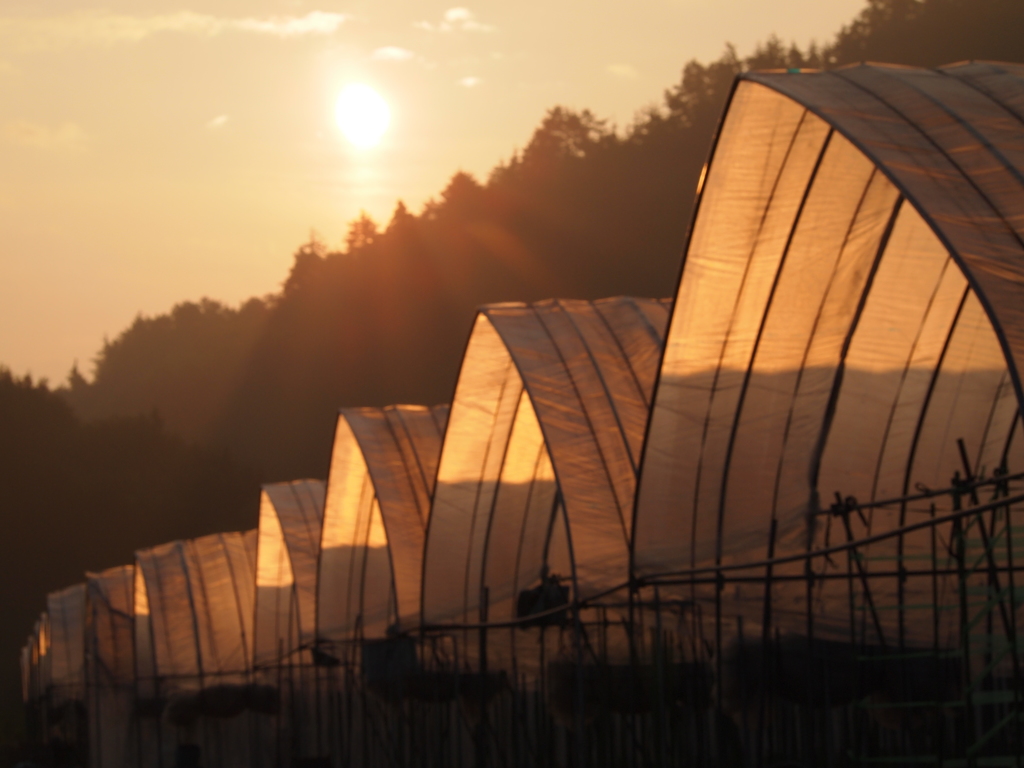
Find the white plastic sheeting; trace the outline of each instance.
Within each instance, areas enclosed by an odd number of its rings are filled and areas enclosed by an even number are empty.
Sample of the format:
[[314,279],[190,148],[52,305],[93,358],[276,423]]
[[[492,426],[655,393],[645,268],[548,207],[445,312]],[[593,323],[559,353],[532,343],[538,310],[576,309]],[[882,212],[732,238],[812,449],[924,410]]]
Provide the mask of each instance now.
[[51,593],[47,596],[47,612],[49,631],[49,657],[46,682],[51,706],[71,701],[84,701],[85,689],[85,660],[84,647],[86,608],[86,585],[82,583]]
[[[1024,121],[1022,68],[978,63],[932,70],[865,65],[826,73],[750,73],[738,82],[703,185],[666,345],[638,494],[634,542],[635,571],[642,577],[776,558],[894,529],[931,513],[927,503],[899,504],[852,517],[849,533],[836,517],[821,513],[837,494],[868,502],[950,485],[954,472],[966,473],[956,441],[962,438],[973,474],[1024,469],[1018,365],[1024,358]],[[846,583],[817,581],[815,632],[849,636]],[[884,569],[932,555],[930,533],[923,531],[866,547],[861,555]],[[776,586],[772,616],[781,628],[802,629],[810,613],[805,583]],[[876,605],[908,604],[919,590],[922,604],[934,604],[931,579],[912,578],[901,586],[876,587]],[[761,620],[764,586],[727,593],[723,609]],[[904,611],[882,611],[879,632],[904,639]],[[849,566],[844,559],[815,561],[822,574]],[[803,562],[776,572],[801,575]],[[743,575],[766,575],[764,567]]]
[[454,398],[441,457],[424,558],[422,612],[424,624],[515,619],[516,596],[549,573],[565,578],[583,599],[627,581],[632,504],[636,474],[669,306],[667,301],[617,298],[598,301],[555,301],[487,306],[479,312],[467,347]]
[[326,483],[312,479],[264,486],[261,496],[256,569],[256,604],[254,626],[254,666],[257,680],[276,688],[281,708],[274,731],[264,730],[262,752],[279,756],[286,750],[297,759],[317,756],[316,681],[311,665],[315,643],[317,578]]
[[122,768],[135,764],[137,756],[132,736],[135,689],[133,594],[134,566],[126,565],[87,575],[87,618],[85,635],[87,700],[89,712],[89,737],[90,765],[94,768]]
[[448,411],[448,406],[427,407],[403,405],[384,408],[343,409],[338,418],[326,495],[318,579],[317,634],[319,642],[338,643],[352,638],[383,638],[388,629],[413,629],[418,621],[424,535]]
[[[316,589],[321,531],[325,494],[325,482],[315,480],[300,480],[263,486],[261,497],[258,534],[254,631],[254,666],[262,667],[289,663],[289,658],[301,649],[308,648],[314,639],[316,624]],[[301,654],[301,658],[291,658],[297,663],[308,654]]]
[[245,533],[216,534],[189,541],[177,541],[136,552],[134,595],[137,712],[142,713],[137,730],[139,762],[144,765],[170,765],[176,760],[175,749],[180,742],[198,744],[205,766],[250,765],[248,721],[239,718],[246,705],[245,693],[251,668],[253,627],[256,531]]
[[163,693],[180,688],[193,688],[212,683],[244,683],[251,663],[253,601],[253,576],[255,569],[254,534],[224,533],[187,541],[177,541],[138,552],[134,596],[139,677],[144,680],[148,675],[161,682]]

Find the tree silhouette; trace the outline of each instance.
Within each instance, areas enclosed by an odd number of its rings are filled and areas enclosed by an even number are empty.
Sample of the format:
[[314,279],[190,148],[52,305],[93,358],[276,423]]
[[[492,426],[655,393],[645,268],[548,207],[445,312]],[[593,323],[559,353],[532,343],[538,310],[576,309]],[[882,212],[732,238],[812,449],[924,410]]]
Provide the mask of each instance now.
[[418,216],[399,203],[383,232],[365,212],[350,224],[341,249],[333,252],[314,238],[299,248],[281,292],[232,310],[210,301],[180,305],[163,317],[141,319],[100,351],[92,383],[73,376],[64,392],[78,413],[88,418],[158,411],[171,431],[221,447],[259,466],[265,478],[284,479],[325,473],[334,414],[339,406],[444,401],[450,396],[474,308],[483,302],[538,299],[553,296],[589,298],[618,294],[665,296],[673,292],[696,184],[735,75],[750,68],[832,67],[867,59],[927,65],[963,58],[1018,58],[1024,25],[1024,3],[995,0],[873,0],[829,42],[804,49],[771,36],[744,58],[730,45],[715,62],[688,61],[677,83],[626,127],[617,131],[591,112],[556,106],[547,112],[523,149],[493,169],[484,184],[460,170]]
[[372,244],[378,235],[377,225],[365,211],[361,211],[360,216],[350,223],[345,239],[345,251],[351,253],[365,248]]

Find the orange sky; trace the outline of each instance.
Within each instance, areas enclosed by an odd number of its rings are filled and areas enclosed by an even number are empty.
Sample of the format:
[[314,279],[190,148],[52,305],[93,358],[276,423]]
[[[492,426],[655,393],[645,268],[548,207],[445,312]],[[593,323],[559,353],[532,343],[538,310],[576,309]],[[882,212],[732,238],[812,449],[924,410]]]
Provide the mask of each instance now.
[[[158,314],[179,301],[207,296],[232,303],[275,290],[287,274],[293,252],[313,228],[330,245],[340,244],[347,223],[363,208],[384,224],[400,197],[416,212],[460,168],[483,179],[490,168],[526,142],[547,108],[557,104],[590,109],[622,126],[676,81],[686,59],[714,60],[729,40],[744,54],[772,32],[802,44],[827,39],[862,7],[862,0],[638,0],[626,3],[521,0],[457,6],[419,2],[305,2],[301,0],[115,0],[101,4],[68,0],[2,0],[0,9],[0,365],[60,382],[76,359],[86,373],[105,336],[115,336],[139,313]],[[334,122],[334,102],[345,84],[368,83],[384,96],[392,111],[391,126],[378,146],[362,151],[348,145]]]

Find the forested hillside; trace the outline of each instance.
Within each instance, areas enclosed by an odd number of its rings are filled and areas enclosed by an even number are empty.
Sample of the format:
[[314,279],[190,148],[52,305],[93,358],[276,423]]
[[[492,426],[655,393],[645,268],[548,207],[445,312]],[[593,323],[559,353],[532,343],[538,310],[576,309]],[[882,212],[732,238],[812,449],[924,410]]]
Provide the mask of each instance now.
[[1023,59],[1024,3],[1012,0],[871,0],[861,14],[824,46],[801,50],[772,38],[745,59],[730,48],[715,63],[688,62],[678,83],[665,91],[663,101],[640,114],[633,124],[617,132],[591,112],[551,108],[524,148],[480,181],[460,172],[420,214],[411,214],[399,201],[391,220],[381,226],[365,217],[352,223],[343,248],[334,252],[314,241],[301,246],[280,292],[233,309],[209,301],[181,304],[165,316],[139,319],[99,352],[90,381],[74,371],[63,394],[84,419],[157,411],[170,430],[255,463],[266,480],[325,474],[334,413],[339,406],[449,400],[475,306],[485,302],[626,294],[663,297],[673,292],[696,182],[735,74],[749,68],[833,67],[866,59],[929,66],[968,58]]

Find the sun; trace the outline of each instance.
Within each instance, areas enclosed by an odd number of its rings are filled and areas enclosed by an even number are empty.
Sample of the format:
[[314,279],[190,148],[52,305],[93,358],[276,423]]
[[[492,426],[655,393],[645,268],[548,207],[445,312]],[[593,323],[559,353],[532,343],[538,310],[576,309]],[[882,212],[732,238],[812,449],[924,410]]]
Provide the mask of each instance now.
[[378,92],[364,84],[350,84],[343,89],[338,98],[335,110],[336,121],[344,136],[354,145],[359,148],[368,148],[377,145],[390,124],[390,110],[388,104]]

